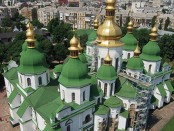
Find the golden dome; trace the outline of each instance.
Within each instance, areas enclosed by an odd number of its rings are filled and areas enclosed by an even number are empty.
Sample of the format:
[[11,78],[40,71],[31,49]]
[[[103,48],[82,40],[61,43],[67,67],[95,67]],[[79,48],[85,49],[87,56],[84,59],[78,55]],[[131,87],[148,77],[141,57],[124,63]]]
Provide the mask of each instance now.
[[35,37],[34,39],[35,36],[32,24],[30,23],[28,23],[26,27],[27,27],[26,34],[26,38],[27,36],[26,42],[35,42]]
[[105,3],[108,4],[112,4],[116,3],[116,0],[106,0]]
[[134,53],[138,54],[142,53],[140,52],[140,48],[137,43],[137,46],[135,50],[134,49]]
[[157,31],[158,31],[156,27],[154,26],[151,30],[150,37],[151,42],[152,41],[156,41],[157,39],[157,35],[158,37]]
[[133,26],[133,22],[131,20],[128,24],[127,31],[128,29],[128,33],[132,33]]
[[67,49],[72,50],[78,50],[78,45],[79,41],[78,40],[75,36],[75,34],[72,39],[70,41],[70,47]]

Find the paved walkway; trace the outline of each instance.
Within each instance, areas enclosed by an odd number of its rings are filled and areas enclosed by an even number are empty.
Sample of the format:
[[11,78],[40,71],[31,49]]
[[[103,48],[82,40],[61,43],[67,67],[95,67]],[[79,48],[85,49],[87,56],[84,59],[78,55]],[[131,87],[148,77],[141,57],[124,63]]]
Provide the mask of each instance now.
[[13,128],[11,124],[10,125],[9,116],[10,116],[9,112],[9,108],[7,100],[6,91],[5,89],[2,90],[1,88],[0,93],[0,131],[19,131],[19,126],[17,126]]
[[[156,122],[152,124],[154,124],[152,127],[151,126],[149,131],[160,131],[167,123],[174,115],[174,101],[171,102],[171,103],[167,105],[160,109],[156,109],[151,115],[149,120],[154,122]],[[173,131],[172,129],[171,131]]]

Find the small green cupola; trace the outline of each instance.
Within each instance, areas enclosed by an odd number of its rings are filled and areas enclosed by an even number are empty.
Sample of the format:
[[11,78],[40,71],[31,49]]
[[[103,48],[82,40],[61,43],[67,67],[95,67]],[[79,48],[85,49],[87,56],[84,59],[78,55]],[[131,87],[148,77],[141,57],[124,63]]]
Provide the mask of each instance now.
[[157,32],[157,28],[155,27],[154,26],[151,30],[150,36],[150,40],[143,48],[141,56],[140,54],[141,59],[145,60],[146,61],[159,61],[161,60],[160,53],[160,49],[157,42],[157,36],[158,36]]
[[112,65],[112,60],[109,54],[109,50],[108,48],[108,52],[104,60],[104,64],[98,69],[97,74],[97,78],[101,80],[110,80],[108,81],[112,80],[115,80],[117,77],[117,73],[116,75],[115,69]]
[[134,57],[133,57],[129,59],[128,60],[128,64],[127,62],[126,68],[132,70],[143,70],[144,68],[144,64],[141,58],[139,57],[140,53],[140,49],[138,45],[137,46],[134,52]]
[[137,40],[134,36],[132,32],[133,28],[133,23],[131,20],[128,24],[127,30],[128,30],[126,35],[125,36],[121,38],[121,42],[123,42],[124,43],[123,48],[123,50],[132,51],[134,51],[136,47],[138,41]]
[[62,71],[61,73],[58,81],[64,86],[68,88],[80,88],[91,84],[91,80],[89,76],[88,77],[88,72],[86,64],[84,64],[81,60],[80,62],[79,55],[78,40],[74,35],[73,37],[70,41],[70,47],[68,48],[70,52],[69,58],[67,62],[63,65]]
[[27,40],[26,38],[27,47],[26,51],[24,51],[21,53],[20,64],[18,68],[18,72],[22,74],[40,74],[47,71],[48,69],[48,64],[47,66],[45,55],[36,49],[35,38],[34,34],[33,27],[30,22],[29,24],[28,22],[27,26],[27,30],[26,34]]

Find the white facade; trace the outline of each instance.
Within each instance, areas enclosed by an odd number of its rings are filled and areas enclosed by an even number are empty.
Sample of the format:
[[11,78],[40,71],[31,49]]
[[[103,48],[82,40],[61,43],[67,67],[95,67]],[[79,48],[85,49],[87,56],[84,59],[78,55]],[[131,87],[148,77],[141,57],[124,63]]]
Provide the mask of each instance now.
[[158,72],[159,72],[161,61],[156,61],[158,62],[153,61],[155,62],[151,61],[147,61],[143,60],[144,66],[147,72],[151,72],[149,73],[154,74]]
[[[113,48],[109,48],[109,52],[110,56],[112,59],[112,64],[116,69],[117,72],[119,72],[121,68],[122,62],[122,47],[117,47]],[[104,62],[104,58],[105,58],[108,51],[108,48],[106,47],[102,47],[98,46],[98,70],[99,68],[102,64]]]
[[132,51],[123,50],[122,60],[123,59],[128,59],[134,56],[134,52]]

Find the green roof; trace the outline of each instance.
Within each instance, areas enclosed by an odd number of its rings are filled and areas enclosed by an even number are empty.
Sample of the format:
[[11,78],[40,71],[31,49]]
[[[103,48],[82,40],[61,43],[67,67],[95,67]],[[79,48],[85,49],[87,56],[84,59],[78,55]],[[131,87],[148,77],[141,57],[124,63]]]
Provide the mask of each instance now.
[[87,63],[87,61],[86,57],[82,52],[80,55],[79,53],[79,58],[81,62],[86,63]]
[[172,85],[170,80],[169,80],[165,81],[165,82],[169,91],[172,92],[174,91],[174,89]]
[[94,30],[89,34],[88,39],[88,41],[92,41],[96,40],[97,36],[97,32]]
[[3,74],[4,76],[5,77],[9,80],[13,80],[18,78],[17,72],[17,68],[15,67],[12,68]]
[[8,98],[8,102],[11,103],[12,103],[14,99],[18,93],[16,89],[14,89],[11,93],[9,97]]
[[123,77],[119,77],[119,79],[116,84],[117,85],[116,88],[116,95],[127,98],[135,98],[137,94],[137,90],[131,82]]
[[118,97],[114,96],[111,96],[109,99],[105,100],[104,105],[108,106],[106,107],[114,108],[121,107],[123,105],[122,100],[121,101]]
[[125,118],[128,118],[129,114],[130,113],[126,110],[122,110],[119,115]]
[[156,104],[157,106],[158,100],[154,95],[153,96],[152,94],[151,100],[151,104]]
[[139,57],[133,56],[135,57],[133,57],[129,59],[128,58],[128,62],[126,66],[128,69],[137,70],[143,70],[144,68],[144,64],[141,58]]
[[97,109],[95,113],[95,115],[105,115],[109,113],[109,108],[103,105],[100,105]]
[[34,91],[35,91],[32,87],[28,87],[23,90],[27,93],[30,93]]
[[20,118],[22,117],[29,106],[29,105],[26,99],[25,99],[18,110],[17,113]]
[[91,79],[89,75],[88,77],[88,72],[87,65],[80,61],[79,59],[75,58],[69,58],[69,60],[64,65],[58,81],[60,82],[60,84],[64,85],[66,87],[76,87],[80,88],[91,84]]
[[92,31],[93,33],[93,29],[79,29],[75,31],[76,34],[81,36],[85,34],[89,35],[89,33],[90,35]]
[[165,97],[167,95],[164,88],[162,84],[158,84],[157,87],[159,91],[161,96]]
[[160,49],[157,42],[153,41],[149,41],[143,48],[142,53],[140,56],[143,60],[152,61],[157,61],[161,60],[160,53]]
[[125,50],[134,51],[137,45],[137,41],[138,42],[136,38],[134,37],[132,33],[128,33],[123,37],[121,38],[121,42],[125,43],[124,44],[123,46],[123,50]]
[[47,66],[45,55],[37,50],[38,49],[33,48],[29,48],[24,52],[22,54],[20,60],[20,66],[18,67],[18,71],[22,74],[37,74],[42,73],[48,70],[48,64]]
[[98,79],[105,80],[114,80],[118,77],[117,76],[115,69],[112,65],[103,65],[98,69],[97,74],[98,75],[96,75]]
[[47,124],[43,131],[62,131],[61,127],[59,126],[55,128],[53,128],[48,124]]
[[63,64],[59,64],[58,66],[57,64],[53,70],[54,73],[61,73],[63,66]]

